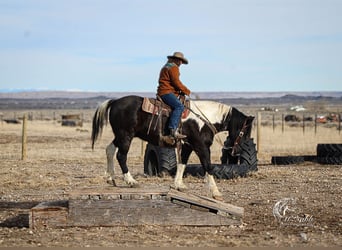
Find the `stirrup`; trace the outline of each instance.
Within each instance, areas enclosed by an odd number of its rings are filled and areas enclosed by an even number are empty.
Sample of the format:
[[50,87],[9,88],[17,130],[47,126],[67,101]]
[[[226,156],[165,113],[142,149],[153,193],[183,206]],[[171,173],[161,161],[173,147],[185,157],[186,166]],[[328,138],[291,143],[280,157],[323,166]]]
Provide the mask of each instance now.
[[179,133],[178,129],[171,129],[170,131],[170,135],[176,139],[183,139],[187,137],[187,136],[180,133]]

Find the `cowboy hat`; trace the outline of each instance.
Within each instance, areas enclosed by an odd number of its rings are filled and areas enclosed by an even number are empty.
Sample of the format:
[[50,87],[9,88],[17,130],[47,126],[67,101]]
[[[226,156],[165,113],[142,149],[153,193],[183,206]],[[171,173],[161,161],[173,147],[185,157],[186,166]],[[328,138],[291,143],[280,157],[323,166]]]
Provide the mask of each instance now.
[[174,58],[178,59],[183,60],[181,61],[185,64],[188,64],[188,60],[184,57],[183,53],[179,52],[174,52],[174,54],[166,57],[169,58],[167,59]]

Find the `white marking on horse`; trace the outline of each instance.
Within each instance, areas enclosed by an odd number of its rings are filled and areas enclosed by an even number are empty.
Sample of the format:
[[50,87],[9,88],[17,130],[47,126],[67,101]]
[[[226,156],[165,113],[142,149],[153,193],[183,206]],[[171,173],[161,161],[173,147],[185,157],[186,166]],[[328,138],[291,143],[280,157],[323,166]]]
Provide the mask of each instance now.
[[107,181],[108,183],[112,183],[114,180],[114,173],[115,175],[114,166],[114,158],[113,160],[116,150],[117,152],[117,149],[113,143],[111,143],[106,147],[107,163],[107,169],[106,173],[108,176]]
[[[200,115],[203,119],[208,119],[210,123],[214,124],[217,123],[221,123],[224,118],[222,117],[227,117],[228,114],[231,108],[231,107],[225,104],[212,101],[200,101],[196,100],[198,101],[190,101],[190,109],[194,112],[190,112],[189,116],[185,119],[181,120],[184,122],[188,119],[192,119],[196,121],[199,126],[200,131],[205,124],[202,120],[198,118],[196,114]],[[204,115],[205,117],[202,116]]]
[[187,187],[184,183],[183,180],[183,176],[186,165],[184,164],[178,163],[177,166],[177,170],[176,175],[174,180],[175,188],[179,190],[183,190],[187,189]]

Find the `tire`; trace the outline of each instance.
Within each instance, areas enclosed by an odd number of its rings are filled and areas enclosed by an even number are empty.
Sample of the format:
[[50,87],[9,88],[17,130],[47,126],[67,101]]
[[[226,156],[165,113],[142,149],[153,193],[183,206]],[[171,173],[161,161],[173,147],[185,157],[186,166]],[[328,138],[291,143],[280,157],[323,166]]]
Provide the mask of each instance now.
[[321,164],[338,165],[342,165],[342,156],[338,156],[340,157],[317,157],[317,162]]
[[186,176],[190,175],[195,177],[199,177],[201,178],[205,176],[205,172],[202,166],[203,165],[197,164],[188,164],[185,169],[184,174],[184,176]]
[[304,156],[273,156],[271,160],[272,164],[277,165],[287,165],[303,163],[304,161]]
[[149,176],[156,176],[160,172],[159,163],[160,162],[159,151],[157,147],[151,144],[147,144],[147,146],[145,150],[144,161],[144,173]]
[[159,172],[166,171],[169,173],[167,174],[173,175],[175,174],[177,167],[177,161],[175,148],[161,147],[159,147],[159,155],[160,153],[159,162]]
[[240,164],[241,165],[245,164],[254,168],[254,170],[257,166],[258,161],[257,158],[256,144],[253,141],[253,139],[249,139],[241,144]]
[[[250,166],[246,164],[230,164],[226,165],[215,165],[214,167],[213,174],[216,178],[221,179],[232,179],[240,177],[247,177],[248,175],[251,171],[251,166]],[[257,171],[254,169],[253,167],[253,171]]]
[[338,165],[342,165],[342,144],[317,144],[317,162],[321,164]]
[[317,162],[317,156],[315,155],[304,155],[303,158],[304,156],[304,161],[315,162]]
[[222,149],[221,164],[237,164],[238,162],[238,157],[234,156],[231,155],[232,149],[230,145],[232,144],[231,142],[231,138],[228,136],[226,139],[226,140]]
[[[212,164],[213,166],[213,176],[218,179],[232,179],[240,177],[247,177],[250,172],[254,171],[256,171],[251,169],[251,167],[246,164],[230,164],[226,165],[218,164]],[[187,165],[187,166],[184,173],[185,176],[189,175],[202,178],[206,175],[202,166],[198,164],[190,164],[192,165]]]
[[[253,139],[250,139],[241,144],[241,153],[239,157],[235,157],[237,160],[237,162],[240,161],[240,164],[213,164],[213,174],[215,178],[222,179],[231,179],[239,177],[244,177],[248,176],[252,172],[258,170],[257,165],[258,162],[257,157],[256,145],[254,144]],[[188,165],[185,171],[185,173],[193,176],[197,176],[204,177],[204,171],[201,165]],[[222,154],[221,160],[228,155],[224,154],[229,152],[223,149],[222,151],[223,155]]]
[[342,156],[342,144],[317,144],[317,157],[338,157]]
[[243,142],[240,146],[241,148],[241,152],[240,156],[231,156],[231,152],[232,150],[229,145],[231,140],[228,136],[224,144],[224,148],[222,149],[221,164],[225,165],[234,164],[242,164],[244,163],[250,166],[257,166],[257,155],[256,146],[252,139],[247,140]]
[[147,144],[144,157],[144,173],[149,176],[156,176],[160,175],[165,170],[168,174],[172,175],[175,173],[177,165],[176,155],[175,150],[174,148],[162,147],[156,146],[151,144]]

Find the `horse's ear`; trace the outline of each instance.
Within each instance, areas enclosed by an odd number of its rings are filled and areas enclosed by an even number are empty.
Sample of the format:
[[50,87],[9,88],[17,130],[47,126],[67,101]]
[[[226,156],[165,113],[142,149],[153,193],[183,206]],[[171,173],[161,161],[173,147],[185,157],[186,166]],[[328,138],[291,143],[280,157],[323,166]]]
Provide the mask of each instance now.
[[255,117],[253,116],[248,116],[247,118],[250,123],[252,123]]

